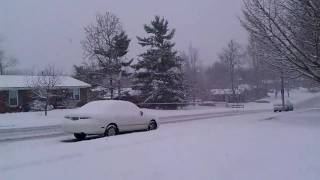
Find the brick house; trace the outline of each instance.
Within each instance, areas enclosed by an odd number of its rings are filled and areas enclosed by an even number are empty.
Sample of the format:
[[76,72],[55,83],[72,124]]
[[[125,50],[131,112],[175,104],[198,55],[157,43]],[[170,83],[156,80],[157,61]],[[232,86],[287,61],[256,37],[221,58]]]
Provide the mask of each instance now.
[[[0,75],[0,113],[21,111],[21,107],[27,106],[34,100],[32,88],[28,83],[28,79],[36,76],[30,76],[8,75]],[[59,76],[60,81],[55,87],[52,91],[58,92],[66,94],[65,96],[60,96],[60,98],[55,97],[54,100],[56,104],[62,98],[68,97],[74,102],[83,102],[81,103],[87,102],[89,88],[92,87],[88,84],[68,76]]]

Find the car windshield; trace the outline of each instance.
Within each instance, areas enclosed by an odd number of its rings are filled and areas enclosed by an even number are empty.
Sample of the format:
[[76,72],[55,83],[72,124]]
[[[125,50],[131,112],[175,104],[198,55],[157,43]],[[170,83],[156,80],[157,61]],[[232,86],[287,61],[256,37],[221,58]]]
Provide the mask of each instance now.
[[0,7],[0,180],[101,180],[105,179],[116,180],[312,180],[320,180],[320,0],[78,0],[1,0]]

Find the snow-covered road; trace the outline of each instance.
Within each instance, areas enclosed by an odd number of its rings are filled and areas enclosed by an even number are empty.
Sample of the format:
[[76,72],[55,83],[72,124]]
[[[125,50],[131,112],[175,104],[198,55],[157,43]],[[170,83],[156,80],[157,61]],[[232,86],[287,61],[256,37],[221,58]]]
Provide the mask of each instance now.
[[[5,142],[19,141],[40,138],[47,138],[67,135],[66,133],[62,131],[62,128],[58,125],[49,125],[47,126],[32,127],[18,128],[4,129],[0,129],[0,143]],[[161,124],[176,123],[188,121],[192,121],[206,119],[210,118],[225,117],[239,115],[248,114],[252,114],[269,111],[267,110],[246,110],[248,111],[236,110],[238,111],[234,111],[207,113],[183,115],[164,116],[159,118],[159,123]]]
[[134,180],[149,179],[180,179],[191,180],[195,179],[244,180],[281,180],[285,179],[296,180],[320,180],[320,145],[319,141],[320,137],[320,109],[286,113],[263,113],[207,119],[199,121],[192,121],[180,123],[164,124],[158,130],[121,135],[109,138],[101,138],[78,142],[74,142],[68,136],[3,143],[0,147],[0,179],[44,179],[48,180],[67,179],[87,180],[92,179]]

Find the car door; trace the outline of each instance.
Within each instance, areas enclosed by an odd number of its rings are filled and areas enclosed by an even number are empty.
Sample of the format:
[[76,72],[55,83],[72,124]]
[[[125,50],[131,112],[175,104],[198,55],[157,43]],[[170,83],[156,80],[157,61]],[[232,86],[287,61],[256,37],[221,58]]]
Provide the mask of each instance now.
[[143,120],[143,112],[139,110],[141,109],[139,108],[135,105],[134,104],[130,104],[130,111],[131,117],[130,122],[132,126],[133,130],[139,130],[144,129],[145,125],[145,122]]
[[114,111],[112,112],[113,116],[114,122],[115,123],[117,124],[120,131],[129,131],[130,129],[130,122],[128,120],[128,116],[129,118],[127,107],[122,103],[117,103],[113,104],[112,108]]
[[144,116],[146,116],[143,111],[139,108],[136,110],[138,111],[137,126],[138,129],[146,129],[148,126],[147,118]]
[[133,131],[139,129],[137,120],[139,117],[139,115],[135,108],[128,102],[119,102],[119,103],[113,106],[116,110],[117,108],[117,114],[115,118],[119,127],[120,131]]

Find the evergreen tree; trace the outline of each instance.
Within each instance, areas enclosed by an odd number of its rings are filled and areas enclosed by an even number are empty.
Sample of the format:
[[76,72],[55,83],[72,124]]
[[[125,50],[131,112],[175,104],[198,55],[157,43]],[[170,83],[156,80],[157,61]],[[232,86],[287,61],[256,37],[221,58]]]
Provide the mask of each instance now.
[[145,103],[180,103],[184,100],[183,82],[181,62],[183,60],[177,56],[177,51],[173,50],[175,44],[171,42],[176,30],[169,30],[168,25],[168,21],[155,15],[155,19],[151,23],[151,25],[144,25],[144,29],[148,35],[146,38],[137,37],[140,45],[147,48],[146,52],[141,54],[137,64],[134,67],[136,71],[135,74],[135,85],[142,91],[141,95]]

